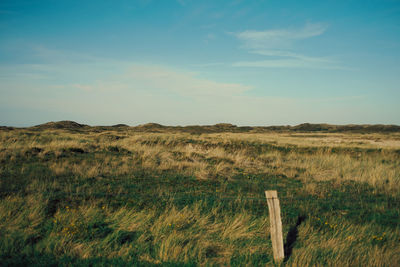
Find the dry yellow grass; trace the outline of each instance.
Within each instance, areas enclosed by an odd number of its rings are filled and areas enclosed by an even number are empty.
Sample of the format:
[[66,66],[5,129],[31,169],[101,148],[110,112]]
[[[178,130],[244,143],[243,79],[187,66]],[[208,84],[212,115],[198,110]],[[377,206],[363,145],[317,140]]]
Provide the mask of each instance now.
[[[49,151],[61,156],[63,149],[82,148],[87,151],[95,150],[106,150],[110,147],[116,147],[133,153],[117,160],[110,156],[97,156],[96,160],[78,162],[60,161],[52,164],[50,168],[58,175],[68,172],[83,176],[94,177],[102,173],[122,174],[127,173],[138,166],[149,169],[172,170],[204,179],[220,175],[225,176],[233,175],[240,168],[250,172],[269,172],[282,173],[290,177],[299,176],[304,179],[327,180],[335,180],[339,182],[345,180],[351,180],[368,183],[382,190],[393,193],[400,191],[400,168],[397,160],[396,151],[400,149],[400,138],[398,134],[319,134],[237,133],[211,134],[193,135],[182,133],[169,134],[165,133],[146,133],[124,132],[117,135],[123,138],[116,140],[111,140],[110,136],[115,136],[113,132],[85,134],[71,134],[51,131],[41,135],[41,139],[50,138],[49,142],[40,141],[36,138],[27,137],[15,139],[15,133],[7,132],[0,132],[0,157],[5,157],[5,151],[29,150],[33,148],[38,148],[42,149],[38,156],[44,157]],[[272,147],[259,154],[255,155],[244,145],[235,148],[235,151],[229,151],[226,147],[233,144],[246,144],[271,145]],[[352,153],[332,153],[332,148],[348,151],[360,151]],[[292,149],[290,153],[279,151],[280,147]],[[316,151],[311,153],[301,153],[304,148]],[[376,150],[375,154],[365,153],[367,149]],[[209,161],[216,163],[210,166]],[[189,139],[193,143],[186,143]]]
[[[321,187],[319,182],[328,180],[329,186],[339,187],[346,181],[369,184],[376,192],[390,196],[400,196],[400,134],[353,134],[225,133],[203,134],[195,135],[187,133],[143,133],[131,131],[71,133],[59,130],[44,131],[39,133],[28,130],[15,130],[10,132],[0,131],[0,162],[20,162],[21,175],[32,173],[31,162],[17,161],[22,157],[33,153],[55,178],[73,177],[75,183],[85,184],[82,188],[73,183],[64,183],[55,179],[48,181],[35,179],[24,187],[24,194],[7,196],[0,203],[0,229],[10,238],[17,233],[27,239],[41,235],[40,229],[45,223],[50,200],[43,197],[49,190],[62,191],[69,196],[86,196],[79,205],[72,207],[58,207],[51,216],[54,221],[38,246],[40,251],[48,254],[65,255],[82,259],[90,259],[99,257],[132,259],[133,252],[138,250],[134,242],[124,242],[121,238],[131,239],[145,248],[137,257],[143,262],[151,264],[196,262],[201,265],[215,265],[228,266],[240,250],[240,262],[246,265],[253,254],[266,255],[271,253],[271,245],[259,242],[268,240],[269,224],[267,216],[255,216],[244,209],[237,213],[228,215],[220,214],[220,206],[212,206],[206,213],[201,200],[180,208],[173,205],[167,206],[161,211],[126,207],[112,207],[93,197],[99,193],[97,188],[86,184],[98,182],[107,177],[115,177],[122,181],[136,178],[131,174],[138,170],[150,171],[156,175],[167,172],[193,177],[199,181],[233,180],[236,175],[249,179],[259,174],[267,174],[303,182],[302,187],[295,192],[288,192],[286,198],[299,194],[325,198],[329,190]],[[386,234],[387,243],[370,243],[376,239],[372,233],[387,231],[371,223],[360,225],[339,218],[326,223],[333,234],[320,231],[315,235],[315,222],[310,219],[299,227],[298,240],[302,245],[294,250],[288,266],[385,266],[400,262],[400,252],[397,240],[400,235],[398,229]],[[93,240],[85,236],[82,229],[89,229],[98,220],[113,231]],[[117,186],[104,185],[104,195],[123,195],[126,191],[123,185]],[[167,188],[160,188],[153,195],[173,198]],[[228,191],[226,183],[215,189],[215,195],[221,196]],[[232,206],[239,206],[242,200],[240,195],[235,195],[231,201]],[[0,175],[9,171],[3,164],[0,168]],[[376,205],[376,209],[384,211],[387,207]]]

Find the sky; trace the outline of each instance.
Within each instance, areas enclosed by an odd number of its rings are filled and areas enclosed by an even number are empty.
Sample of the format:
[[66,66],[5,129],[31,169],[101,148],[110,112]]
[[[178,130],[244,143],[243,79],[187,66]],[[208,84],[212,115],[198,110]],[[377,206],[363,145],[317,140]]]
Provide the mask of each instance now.
[[0,0],[0,125],[15,126],[30,126],[51,121],[69,120],[92,125],[111,125],[120,123],[135,125],[152,122],[168,125],[207,125],[224,122],[242,126],[293,125],[304,123],[361,124],[400,124],[400,0],[275,1],[259,0],[246,1],[136,0],[98,0],[94,1],[56,0],[26,1],[20,0]]

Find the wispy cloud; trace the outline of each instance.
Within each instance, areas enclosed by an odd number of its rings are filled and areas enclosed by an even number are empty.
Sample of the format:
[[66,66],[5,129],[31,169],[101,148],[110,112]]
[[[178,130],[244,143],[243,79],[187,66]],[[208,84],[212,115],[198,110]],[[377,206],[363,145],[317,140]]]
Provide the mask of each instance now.
[[[178,70],[169,67],[165,67],[157,65],[133,64],[120,76],[113,77],[115,83],[114,87],[120,88],[122,83],[128,89],[151,92],[157,92],[172,93],[181,96],[197,98],[195,97],[202,97],[234,95],[239,95],[251,89],[251,87],[246,85],[235,83],[225,83],[197,77],[196,73]],[[101,87],[102,88],[110,86],[110,80],[106,81],[107,86],[101,86],[102,82],[98,82],[97,85],[91,85],[91,88]]]
[[303,40],[321,35],[327,31],[327,25],[319,23],[307,23],[302,28],[294,29],[276,29],[261,31],[248,30],[234,34],[236,38],[242,42],[242,46],[248,53],[261,55],[262,59],[251,61],[242,61],[233,63],[233,67],[254,67],[277,68],[307,68],[330,69],[348,69],[343,67],[335,60],[329,57],[317,57],[305,55],[296,52],[295,42]]
[[260,55],[272,57],[279,57],[283,58],[283,57],[299,59],[300,60],[318,62],[332,62],[332,60],[328,58],[318,57],[312,57],[283,50],[253,50],[255,51],[250,51],[250,53],[258,54]]
[[271,60],[249,61],[244,61],[236,62],[232,65],[235,67],[256,67],[277,68],[325,68],[327,67],[322,64],[316,64],[312,61],[310,62],[298,59],[279,59],[275,60]]
[[249,53],[258,54],[267,57],[267,59],[260,60],[256,61],[244,61],[236,62],[232,65],[235,67],[255,67],[278,68],[307,68],[330,69],[343,69],[350,70],[350,68],[343,67],[336,61],[330,58],[326,57],[312,57],[287,51],[277,50],[256,50]]
[[261,31],[248,30],[235,34],[236,37],[244,43],[244,47],[251,50],[258,49],[280,49],[283,47],[287,48],[293,45],[296,40],[300,40],[321,35],[326,31],[327,27],[326,25],[318,23],[314,24],[308,23],[305,26],[299,29],[277,29]]
[[[22,115],[13,115],[14,120],[27,124],[26,115],[31,116],[36,125],[39,116],[41,121],[58,120],[68,118],[92,124],[112,124],[122,122],[134,125],[151,121],[167,124],[211,124],[219,122],[230,122],[241,125],[258,125],[287,123],[294,124],[304,121],[325,121],[336,118],[340,114],[346,112],[343,117],[348,116],[349,110],[355,109],[354,102],[363,102],[363,99],[348,100],[344,99],[319,99],[314,101],[312,96],[301,99],[294,97],[261,96],[250,93],[252,87],[246,84],[227,82],[204,77],[198,73],[165,65],[152,65],[143,63],[120,61],[88,57],[79,62],[77,54],[54,50],[42,49],[38,56],[43,58],[42,63],[7,66],[0,64],[0,74],[11,78],[0,78],[0,93],[8,96],[0,99],[0,106],[13,110],[28,110]],[[278,50],[256,50],[251,51],[265,57],[285,57],[289,60],[310,61],[313,60],[290,51]],[[49,79],[37,79],[33,77],[18,78],[11,75],[26,74],[45,75]],[[335,108],[325,103],[335,101],[342,103]],[[281,62],[282,66],[301,64],[290,62]],[[76,60],[62,61],[63,58],[73,58],[77,56]],[[323,64],[324,59],[319,59],[318,64]],[[37,108],[44,111],[38,113]]]

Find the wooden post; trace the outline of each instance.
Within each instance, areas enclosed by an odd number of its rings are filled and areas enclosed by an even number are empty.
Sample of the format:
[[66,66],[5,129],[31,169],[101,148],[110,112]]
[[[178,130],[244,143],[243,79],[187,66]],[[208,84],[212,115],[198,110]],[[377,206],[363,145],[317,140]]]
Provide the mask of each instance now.
[[280,207],[279,200],[277,195],[277,191],[273,190],[274,191],[265,191],[265,193],[267,200],[269,211],[271,230],[271,237],[273,252],[274,260],[277,262],[284,260],[284,248],[282,230],[282,225]]

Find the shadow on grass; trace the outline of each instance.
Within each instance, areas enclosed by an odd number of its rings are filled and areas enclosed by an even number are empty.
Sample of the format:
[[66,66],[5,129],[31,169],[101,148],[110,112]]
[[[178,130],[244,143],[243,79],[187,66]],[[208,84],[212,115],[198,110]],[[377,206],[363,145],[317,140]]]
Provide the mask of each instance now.
[[303,221],[305,221],[306,217],[307,216],[302,215],[300,216],[299,216],[295,225],[291,227],[287,235],[285,244],[284,245],[284,253],[285,257],[284,261],[286,262],[288,260],[292,253],[292,251],[298,236],[298,228]]
[[158,264],[142,261],[137,258],[137,255],[131,255],[130,259],[117,258],[97,257],[85,259],[82,259],[69,256],[63,256],[57,257],[51,254],[34,253],[33,254],[23,255],[0,255],[0,266],[47,266],[51,267],[64,266],[80,266],[84,267],[99,266],[150,266],[166,266],[171,267],[180,266],[189,267],[196,266],[196,263],[192,262],[188,263],[170,262],[163,262]]

